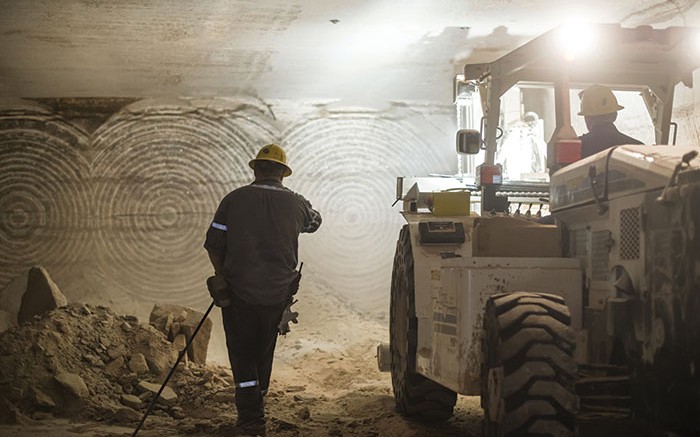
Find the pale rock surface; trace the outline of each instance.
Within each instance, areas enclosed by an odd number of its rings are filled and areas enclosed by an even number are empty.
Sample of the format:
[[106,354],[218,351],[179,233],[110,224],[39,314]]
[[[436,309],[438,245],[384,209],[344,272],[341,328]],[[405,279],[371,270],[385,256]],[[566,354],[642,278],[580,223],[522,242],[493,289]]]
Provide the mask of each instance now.
[[[154,305],[148,322],[161,332],[165,334],[169,340],[174,341],[180,334],[184,335],[187,342],[191,339],[195,329],[203,317],[204,313],[176,305],[170,304],[164,305]],[[187,357],[193,362],[199,364],[206,364],[207,353],[213,325],[211,320],[207,318],[202,325],[199,331],[192,341],[187,353]]]
[[140,421],[141,417],[141,414],[133,409],[128,407],[122,407],[117,410],[114,414],[114,420],[118,423],[131,423]]
[[76,397],[81,399],[86,397],[90,394],[87,386],[83,380],[79,375],[72,373],[60,373],[55,376],[55,380],[69,393]]
[[[158,402],[165,405],[170,405],[174,404],[177,400],[177,396],[173,389],[167,386],[163,390],[159,397]],[[142,394],[146,393],[150,396],[154,395],[159,391],[161,386],[157,384],[152,383],[145,381],[141,381],[138,385],[139,390],[141,390]]]
[[131,371],[139,375],[143,374],[148,373],[149,369],[146,359],[144,355],[140,353],[137,353],[132,355],[131,359],[129,361],[128,366]]
[[143,403],[139,397],[129,394],[125,394],[121,396],[121,403],[126,406],[132,408],[136,409],[140,407]]

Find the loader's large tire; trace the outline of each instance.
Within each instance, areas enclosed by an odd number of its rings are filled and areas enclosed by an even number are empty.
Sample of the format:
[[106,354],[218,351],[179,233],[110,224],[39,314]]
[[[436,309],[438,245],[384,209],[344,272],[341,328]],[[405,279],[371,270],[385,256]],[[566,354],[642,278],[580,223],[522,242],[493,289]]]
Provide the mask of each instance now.
[[414,270],[410,236],[408,226],[404,226],[398,239],[392,275],[390,321],[390,342],[392,383],[397,410],[404,416],[428,422],[437,422],[446,420],[452,416],[456,398],[455,392],[420,375],[415,372],[415,359],[417,343],[417,320],[415,312],[414,281]]
[[575,382],[577,367],[573,357],[575,338],[570,325],[570,313],[563,300],[557,296],[547,294],[518,292],[494,295],[489,298],[485,311],[482,344],[483,361],[481,373],[482,387],[481,403],[484,410],[485,436],[520,436],[527,435],[550,436],[576,436],[575,415],[578,409],[578,399],[575,393]]

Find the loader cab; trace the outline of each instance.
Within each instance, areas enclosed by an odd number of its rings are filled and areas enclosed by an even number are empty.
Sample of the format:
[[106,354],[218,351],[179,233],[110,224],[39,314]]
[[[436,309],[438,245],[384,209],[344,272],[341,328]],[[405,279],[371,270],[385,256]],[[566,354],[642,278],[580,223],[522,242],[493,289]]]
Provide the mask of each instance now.
[[[494,62],[466,65],[463,74],[456,76],[453,86],[453,94],[458,116],[457,145],[463,145],[478,132],[480,146],[457,151],[466,154],[464,171],[474,175],[475,185],[481,190],[482,211],[502,211],[511,203],[498,198],[511,186],[528,200],[529,194],[547,190],[550,175],[581,158],[577,150],[577,136],[587,132],[583,117],[576,115],[579,109],[578,92],[594,83],[611,87],[625,108],[619,115],[616,124],[619,130],[648,144],[674,144],[677,127],[671,121],[675,87],[679,82],[692,87],[692,73],[700,64],[699,29],[674,27],[659,30],[646,26],[635,28],[622,28],[618,25],[587,25],[573,29],[562,26],[538,37]],[[487,170],[488,178],[484,179],[478,167]],[[499,177],[489,179],[495,171]]]
[[[501,111],[496,140],[495,162],[503,165],[503,181],[519,182],[545,182],[549,180],[549,174],[547,170],[547,145],[552,138],[556,128],[555,93],[554,86],[550,84],[516,83],[501,97]],[[621,131],[639,140],[645,144],[655,144],[654,125],[640,90],[618,89],[614,93],[618,101],[624,108],[618,114],[615,126]],[[460,129],[457,133],[457,152],[469,159],[480,161],[472,157],[481,153],[480,157],[483,162],[485,144],[478,130],[468,129]],[[580,95],[587,85],[571,84],[569,91],[569,99],[571,103],[571,125],[577,137],[588,132],[583,116],[579,115]],[[470,124],[478,124],[484,113],[476,109],[476,119]],[[480,99],[478,88],[474,87],[471,92],[473,99]],[[670,142],[675,143],[675,130],[672,128]],[[460,101],[463,97],[457,99],[456,105],[465,105]]]

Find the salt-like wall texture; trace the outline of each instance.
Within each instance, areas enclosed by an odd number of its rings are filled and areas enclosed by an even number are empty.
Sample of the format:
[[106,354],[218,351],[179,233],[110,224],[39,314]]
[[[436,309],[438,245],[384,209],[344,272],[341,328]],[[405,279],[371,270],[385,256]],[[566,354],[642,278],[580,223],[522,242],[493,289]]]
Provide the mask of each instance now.
[[387,311],[393,249],[403,219],[393,207],[396,176],[454,172],[450,107],[439,109],[339,110],[313,109],[300,112],[294,104],[276,108],[287,115],[285,120],[277,120],[269,106],[258,101],[170,99],[137,101],[124,107],[92,127],[34,103],[21,100],[0,109],[0,309],[16,311],[23,278],[31,265],[44,265],[69,299],[112,305],[119,310],[144,314],[153,302],[169,302],[199,308],[206,307],[209,298],[203,283],[212,270],[202,245],[204,235],[220,199],[231,190],[253,180],[248,163],[261,145],[276,140],[285,144],[294,173],[284,184],[305,195],[324,216],[324,225],[317,234],[301,238],[301,255],[308,277],[321,282],[349,302],[378,315]]

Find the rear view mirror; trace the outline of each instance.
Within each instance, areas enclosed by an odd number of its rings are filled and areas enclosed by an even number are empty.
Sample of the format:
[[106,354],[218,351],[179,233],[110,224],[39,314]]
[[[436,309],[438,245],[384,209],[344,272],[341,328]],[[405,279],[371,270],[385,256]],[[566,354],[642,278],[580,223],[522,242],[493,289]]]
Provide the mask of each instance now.
[[479,131],[471,129],[462,129],[457,131],[456,138],[456,149],[458,153],[471,155],[478,154],[481,149],[481,136]]

